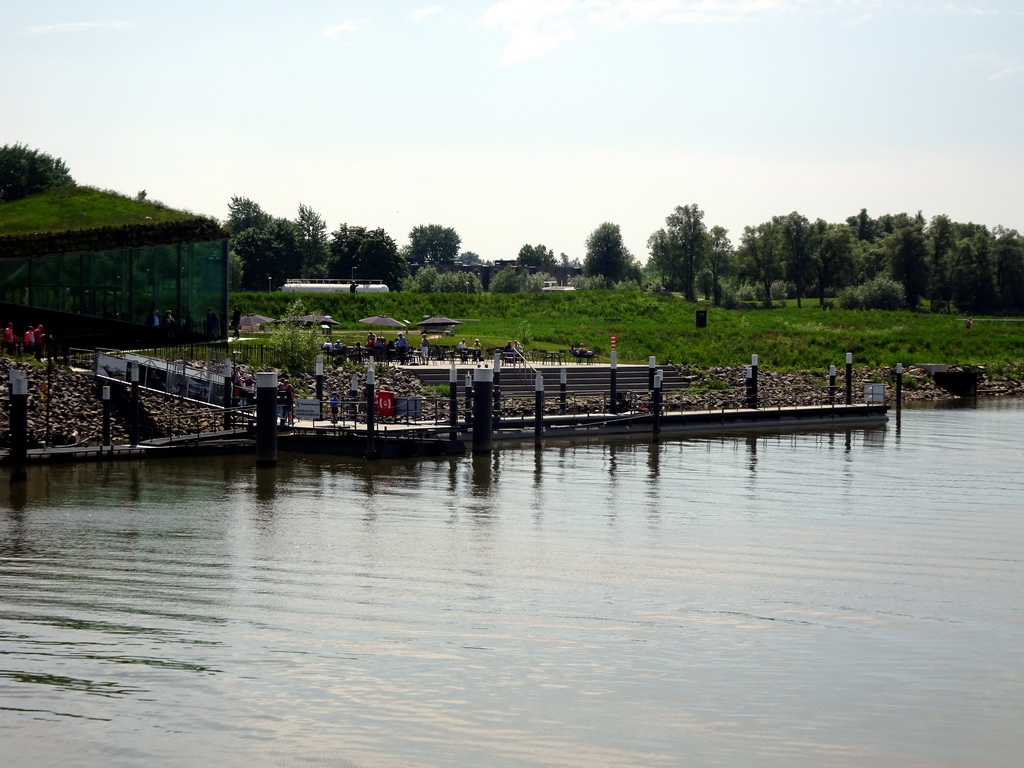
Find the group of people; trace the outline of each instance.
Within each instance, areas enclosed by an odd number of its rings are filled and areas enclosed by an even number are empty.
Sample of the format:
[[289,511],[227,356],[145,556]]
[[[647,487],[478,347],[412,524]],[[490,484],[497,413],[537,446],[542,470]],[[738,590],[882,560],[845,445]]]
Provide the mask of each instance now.
[[48,339],[42,324],[31,326],[22,334],[16,332],[12,323],[8,323],[4,331],[3,339],[5,351],[9,357],[21,353],[35,356],[37,360],[41,360],[46,350],[46,343]]
[[152,308],[150,319],[148,324],[155,329],[163,328],[167,342],[173,342],[177,335],[178,323],[172,310],[166,310],[162,320],[158,309]]

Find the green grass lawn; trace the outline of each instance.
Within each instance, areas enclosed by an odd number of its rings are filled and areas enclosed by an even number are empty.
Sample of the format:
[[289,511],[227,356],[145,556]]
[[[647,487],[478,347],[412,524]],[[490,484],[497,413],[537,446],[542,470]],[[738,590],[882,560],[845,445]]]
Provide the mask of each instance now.
[[[977,318],[969,330],[959,316],[902,312],[832,310],[822,311],[809,305],[767,310],[726,310],[685,302],[676,297],[617,291],[583,291],[533,294],[414,294],[410,293],[309,295],[274,293],[233,294],[230,300],[244,311],[282,318],[295,298],[302,298],[306,312],[322,312],[339,322],[334,334],[365,334],[371,327],[358,322],[359,318],[382,313],[413,324],[426,315],[439,314],[462,320],[451,343],[462,337],[482,339],[482,344],[500,346],[513,337],[521,340],[526,348],[563,349],[575,342],[599,351],[601,360],[607,362],[613,333],[616,337],[619,362],[644,363],[653,354],[659,363],[685,363],[703,367],[744,365],[757,353],[760,365],[776,370],[811,370],[844,365],[846,352],[852,352],[856,365],[890,366],[896,363],[938,363],[1020,368],[1024,361],[1024,321]],[[707,328],[696,328],[696,310],[707,310]],[[394,329],[374,329],[392,337]]]
[[192,214],[167,208],[161,204],[127,197],[89,187],[78,186],[58,189],[47,193],[0,205],[0,235],[46,232],[175,221],[191,218]]

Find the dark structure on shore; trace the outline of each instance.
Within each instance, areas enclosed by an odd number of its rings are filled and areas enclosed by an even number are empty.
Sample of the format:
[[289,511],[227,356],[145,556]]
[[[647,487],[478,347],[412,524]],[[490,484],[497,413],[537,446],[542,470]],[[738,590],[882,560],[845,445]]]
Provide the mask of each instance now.
[[[195,217],[180,221],[0,237],[0,323],[13,323],[16,334],[42,323],[47,333],[64,348],[154,346],[226,335],[228,303],[228,234],[213,220]],[[167,324],[168,310],[175,321],[170,332]],[[159,326],[154,326],[153,317],[159,318]],[[216,319],[208,319],[211,308]]]

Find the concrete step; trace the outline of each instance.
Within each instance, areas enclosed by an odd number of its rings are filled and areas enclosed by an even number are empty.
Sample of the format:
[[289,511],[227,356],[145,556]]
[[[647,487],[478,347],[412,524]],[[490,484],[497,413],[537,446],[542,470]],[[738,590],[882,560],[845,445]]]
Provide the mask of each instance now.
[[[545,393],[549,395],[559,393],[561,366],[545,365],[534,367],[502,367],[500,385],[503,396],[509,397],[532,396],[534,392],[536,372],[542,373]],[[610,366],[597,364],[571,364],[566,366],[567,391],[570,395],[583,396],[607,394],[610,390]],[[641,365],[618,365],[616,371],[616,386],[618,391],[648,392],[649,367]],[[451,368],[440,364],[420,366],[411,366],[406,369],[417,376],[425,386],[449,385]],[[674,368],[662,366],[664,392],[687,388],[687,381],[678,375]],[[476,365],[456,366],[459,386],[463,388],[467,374],[471,377]]]

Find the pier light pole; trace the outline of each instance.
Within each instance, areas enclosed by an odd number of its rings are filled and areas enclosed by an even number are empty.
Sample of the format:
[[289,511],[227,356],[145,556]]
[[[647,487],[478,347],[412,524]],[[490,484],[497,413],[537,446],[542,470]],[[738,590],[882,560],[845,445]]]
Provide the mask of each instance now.
[[365,456],[368,458],[376,458],[375,433],[375,375],[373,358],[371,357],[367,365],[365,394],[367,435]]
[[903,365],[901,362],[896,364],[896,407],[897,415],[899,415],[901,411],[902,397],[902,387]]
[[501,404],[500,385],[502,356],[500,352],[496,352],[493,365],[492,394],[493,401],[492,414],[493,424],[495,428],[500,424],[501,416]]
[[102,435],[101,440],[102,444],[101,448],[107,446],[111,446],[111,390],[109,386],[103,386],[101,395],[103,411],[102,420]]
[[458,438],[458,372],[455,363],[453,359],[449,373],[449,405],[450,441],[455,442]]
[[852,405],[852,374],[853,354],[847,351],[846,356],[846,365],[845,396],[846,405]]
[[231,431],[233,424],[231,409],[234,405],[233,390],[233,375],[232,364],[230,360],[226,360],[224,364],[224,381],[224,392],[223,396],[224,400],[224,409],[223,428]]
[[465,413],[465,420],[467,425],[473,425],[473,373],[467,373],[465,377],[465,388],[464,392],[466,412]]
[[652,438],[655,443],[660,440],[661,424],[663,375],[659,370],[654,377],[652,387]]
[[544,384],[542,374],[538,371],[535,377],[535,426],[534,433],[535,441],[535,446],[539,447],[542,443],[544,410]]
[[611,413],[618,413],[617,373],[617,350],[613,349],[610,352],[610,385]]
[[128,364],[130,371],[129,377],[130,381],[130,446],[137,447],[139,440],[139,364],[136,362],[129,362]]
[[835,405],[836,376],[836,369],[835,365],[830,365],[829,370],[829,405]]
[[649,392],[654,391],[654,386],[656,362],[656,357],[652,355],[648,359],[648,388]]
[[356,423],[358,419],[358,401],[359,391],[358,378],[357,374],[353,373],[350,378],[350,387],[351,415],[354,423]]
[[757,354],[752,354],[751,359],[751,364],[750,368],[751,372],[751,407],[755,409],[758,407],[759,394],[758,391],[758,363],[759,359]]
[[9,374],[10,394],[9,416],[10,434],[10,450],[9,454],[11,467],[10,484],[27,481],[28,419],[28,381],[26,373],[22,371],[10,370]]
[[560,413],[564,415],[567,411],[567,369],[563,366],[560,370]]
[[322,354],[316,356],[315,361],[316,398],[322,405],[323,399],[324,365],[324,359]]

